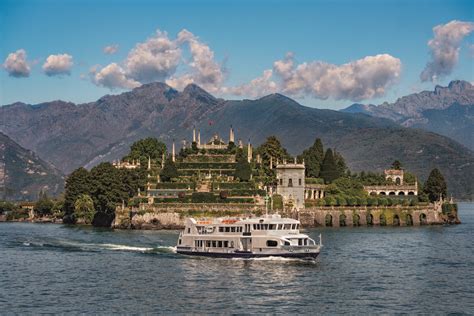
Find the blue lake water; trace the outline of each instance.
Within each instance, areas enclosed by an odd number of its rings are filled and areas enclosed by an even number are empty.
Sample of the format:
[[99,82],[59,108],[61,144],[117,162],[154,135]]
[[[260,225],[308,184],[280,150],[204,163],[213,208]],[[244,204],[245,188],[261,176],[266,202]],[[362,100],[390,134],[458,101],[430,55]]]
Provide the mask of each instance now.
[[318,262],[281,259],[266,259],[242,260],[187,257],[173,253],[178,231],[119,231],[48,224],[0,223],[0,313],[167,313],[280,313],[323,314],[344,313],[360,314],[373,313],[453,313],[468,314],[474,312],[474,203],[462,203],[460,207],[460,216],[463,224],[455,226],[325,228],[308,230],[314,239],[322,232],[324,247]]

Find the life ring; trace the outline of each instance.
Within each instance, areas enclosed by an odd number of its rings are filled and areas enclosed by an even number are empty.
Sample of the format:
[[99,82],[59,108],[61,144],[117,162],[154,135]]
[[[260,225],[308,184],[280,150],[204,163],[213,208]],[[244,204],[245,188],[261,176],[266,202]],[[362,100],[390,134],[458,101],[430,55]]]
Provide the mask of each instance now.
[[214,227],[212,226],[207,226],[206,229],[206,233],[213,233],[214,231]]

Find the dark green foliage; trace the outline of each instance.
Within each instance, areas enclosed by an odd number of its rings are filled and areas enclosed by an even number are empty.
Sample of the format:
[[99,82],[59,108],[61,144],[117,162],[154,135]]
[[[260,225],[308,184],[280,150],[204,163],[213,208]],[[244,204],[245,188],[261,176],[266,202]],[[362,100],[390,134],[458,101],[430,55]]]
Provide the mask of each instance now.
[[298,158],[301,162],[304,158],[306,168],[305,173],[307,177],[317,178],[319,175],[324,156],[324,151],[322,142],[320,138],[317,138],[312,146],[304,150],[302,154]]
[[63,209],[64,213],[63,221],[66,223],[74,223],[75,220],[73,214],[74,214],[75,206],[74,206],[76,199],[80,196],[84,194],[90,194],[91,179],[89,173],[86,169],[81,167],[72,172],[69,176],[66,181],[65,190],[65,197]]
[[257,148],[257,153],[259,153],[262,159],[263,165],[265,169],[269,167],[270,160],[271,156],[273,160],[273,164],[275,167],[277,160],[281,163],[285,159],[289,159],[291,158],[286,149],[282,146],[280,142],[276,136],[269,136],[266,141]]
[[195,192],[192,194],[191,201],[194,203],[215,203],[218,199],[219,197],[216,195],[212,193],[208,192]]
[[417,181],[417,177],[413,174],[407,171],[405,171],[404,174],[404,181],[403,179],[404,184],[410,185],[414,185]]
[[35,203],[34,210],[34,211],[38,216],[42,216],[51,215],[54,206],[54,202],[50,199],[48,197],[44,192],[40,196],[39,200]]
[[130,148],[130,152],[127,156],[122,159],[125,160],[140,160],[140,162],[143,166],[147,163],[149,156],[153,160],[161,160],[163,154],[165,154],[167,149],[165,144],[152,137],[150,137],[143,139],[139,140],[132,144]]
[[342,155],[334,150],[333,154],[336,165],[337,170],[339,175],[340,176],[344,175],[348,169],[345,161]]
[[392,163],[391,168],[396,170],[400,170],[402,169],[402,165],[400,161],[398,160],[396,160]]
[[369,186],[380,185],[385,185],[390,183],[386,180],[384,175],[379,173],[369,172],[365,172],[363,171],[358,174],[352,174],[351,177],[359,181],[361,184]]
[[255,189],[255,184],[250,182],[213,182],[212,185],[212,190],[223,190],[221,189],[230,190],[250,190]]
[[235,170],[235,178],[242,182],[247,182],[250,180],[252,171],[251,168],[250,164],[248,162],[245,158],[241,158],[237,163]]
[[439,169],[436,168],[431,171],[429,176],[424,186],[424,191],[428,196],[428,197],[431,202],[438,201],[441,196],[444,200],[447,196],[447,186],[444,178]]
[[160,176],[161,181],[166,182],[170,182],[172,178],[176,178],[179,176],[178,171],[175,164],[172,160],[171,158],[168,158],[165,163],[164,167],[161,171]]
[[283,208],[283,200],[282,196],[278,194],[274,194],[272,197],[272,201],[273,209],[276,210],[282,210]]
[[340,173],[333,154],[332,150],[329,148],[326,152],[321,168],[320,175],[321,178],[323,178],[326,184],[333,182],[335,179],[339,178],[341,174]]
[[7,212],[11,212],[17,208],[16,205],[8,201],[0,201],[0,214],[3,214]]
[[124,173],[120,170],[112,166],[112,164],[105,162],[91,169],[90,175],[91,179],[91,184],[90,195],[93,199],[96,212],[92,224],[95,226],[100,226],[109,227],[115,216],[115,211],[116,205],[128,200],[129,196],[128,188],[123,184],[123,177]]
[[363,185],[358,181],[354,179],[350,178],[340,178],[335,180],[332,184],[328,185],[326,190],[328,195],[338,195],[342,194],[347,196],[360,197],[365,197],[366,193],[364,190]]
[[235,149],[236,147],[234,142],[229,142],[228,145],[228,150],[231,151]]

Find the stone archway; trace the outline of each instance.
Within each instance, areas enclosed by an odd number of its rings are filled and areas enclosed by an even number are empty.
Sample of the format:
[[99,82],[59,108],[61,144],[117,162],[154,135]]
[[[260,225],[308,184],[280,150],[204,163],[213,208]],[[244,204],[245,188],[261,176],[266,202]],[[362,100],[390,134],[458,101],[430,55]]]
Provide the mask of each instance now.
[[406,225],[409,226],[413,226],[413,218],[411,214],[406,214]]
[[371,196],[376,196],[377,194],[377,193],[373,191],[371,192],[370,193]]
[[379,196],[380,195],[386,195],[386,192],[382,192],[384,191],[380,192]]
[[402,191],[400,191],[398,195],[400,196],[404,196],[406,194]]
[[353,226],[360,226],[360,216],[358,214],[354,214],[353,217]]
[[411,195],[412,196],[416,194],[412,191],[411,191],[407,193],[409,194],[407,195]]
[[395,226],[400,226],[400,219],[398,215],[394,215],[393,220],[393,221],[392,225]]
[[373,215],[369,213],[366,216],[366,221],[368,226],[372,226],[374,222],[373,219]]
[[422,213],[420,215],[420,225],[427,225],[427,218],[426,214]]
[[396,193],[392,191],[393,192],[389,192],[389,195],[396,195]]
[[344,214],[340,214],[339,219],[339,226],[342,227],[346,226],[346,215]]
[[332,224],[332,215],[330,214],[326,214],[325,219],[325,225],[326,227],[330,227],[334,226]]
[[386,226],[387,224],[387,222],[385,214],[382,213],[380,216],[380,226]]

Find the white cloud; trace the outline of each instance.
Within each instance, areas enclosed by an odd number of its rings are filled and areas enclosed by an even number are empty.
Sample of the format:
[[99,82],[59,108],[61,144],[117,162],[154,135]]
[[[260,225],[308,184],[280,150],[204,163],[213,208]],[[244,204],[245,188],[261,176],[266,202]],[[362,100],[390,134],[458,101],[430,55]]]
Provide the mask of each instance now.
[[[291,95],[310,95],[319,99],[324,99],[331,98],[337,100],[343,99],[347,100],[358,101],[383,96],[387,88],[396,83],[399,78],[401,71],[401,62],[399,59],[387,54],[382,54],[374,56],[368,56],[352,62],[340,65],[331,64],[320,61],[316,61],[300,64],[295,67],[291,60],[276,62],[274,65],[276,71],[282,79],[282,91]],[[282,74],[282,64],[284,65],[285,73]]]
[[430,49],[431,57],[431,61],[429,61],[420,76],[421,81],[435,81],[439,78],[450,74],[453,70],[458,61],[460,48],[462,40],[474,30],[474,23],[470,22],[465,22],[455,20],[443,25],[438,25],[433,28],[434,38],[429,41],[428,45]]
[[20,49],[15,52],[9,54],[2,65],[4,69],[8,72],[9,76],[18,78],[23,77],[29,77],[31,69],[27,61],[27,55],[25,49]]
[[155,81],[163,81],[175,72],[179,64],[181,56],[181,50],[177,42],[169,39],[167,33],[157,30],[156,34],[145,42],[137,44],[136,47],[131,50],[124,63],[124,68],[126,71],[128,77],[142,83],[147,83]]
[[140,86],[140,83],[131,79],[127,78],[125,71],[121,67],[115,63],[112,63],[101,69],[98,70],[97,66],[91,67],[90,73],[92,80],[96,85],[105,87],[113,90],[117,88],[126,89],[131,89]]
[[223,87],[220,91],[224,94],[228,94],[240,96],[253,97],[258,97],[266,95],[273,93],[278,92],[278,87],[277,83],[272,80],[273,73],[274,72],[270,69],[264,71],[261,77],[256,78],[252,80],[248,83],[234,87]]
[[103,50],[104,53],[110,55],[114,54],[118,51],[119,47],[119,45],[117,44],[112,44],[114,45],[109,45],[104,47]]
[[70,75],[73,64],[73,59],[71,55],[67,54],[59,54],[55,55],[49,55],[42,67],[43,71],[47,76]]
[[218,64],[214,59],[214,53],[209,46],[201,42],[198,37],[185,29],[178,33],[177,42],[182,45],[188,43],[191,56],[191,61],[187,64],[190,68],[191,72],[176,78],[172,78],[166,82],[176,88],[179,88],[185,86],[185,84],[194,83],[199,85],[210,92],[218,92],[222,85],[225,79],[224,73],[221,65]]

